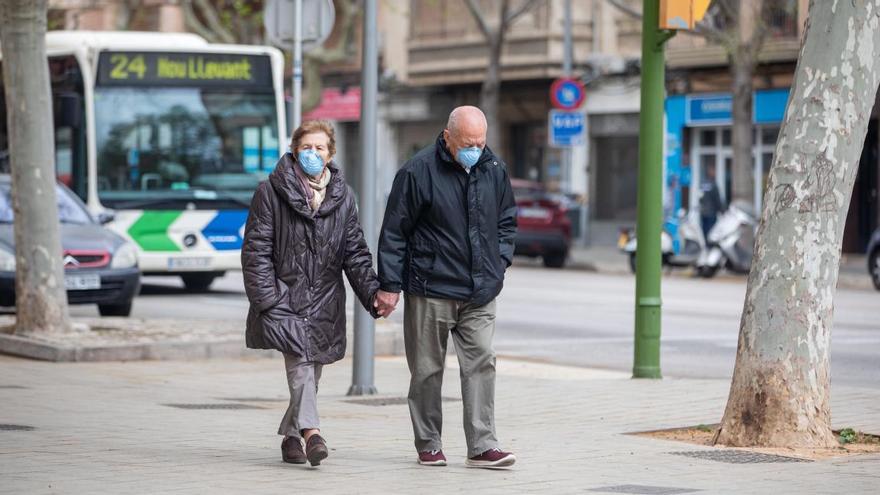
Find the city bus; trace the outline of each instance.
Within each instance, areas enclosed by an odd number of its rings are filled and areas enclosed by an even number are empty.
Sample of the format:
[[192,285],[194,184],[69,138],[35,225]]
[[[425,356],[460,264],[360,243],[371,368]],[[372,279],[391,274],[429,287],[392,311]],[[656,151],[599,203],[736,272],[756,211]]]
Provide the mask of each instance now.
[[[240,249],[250,199],[258,183],[272,171],[286,142],[283,88],[283,57],[279,50],[265,46],[212,44],[195,34],[178,33],[50,31],[46,38],[54,117],[56,172],[59,180],[79,195],[97,218],[137,246],[142,274],[179,276],[188,290],[203,291],[228,270],[240,270]],[[0,170],[9,170],[5,103],[0,104]]]

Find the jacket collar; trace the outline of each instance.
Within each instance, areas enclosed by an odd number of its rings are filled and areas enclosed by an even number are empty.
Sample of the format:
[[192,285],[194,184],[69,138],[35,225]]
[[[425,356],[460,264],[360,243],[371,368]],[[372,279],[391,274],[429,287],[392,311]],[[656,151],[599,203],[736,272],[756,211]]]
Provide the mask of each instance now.
[[338,169],[333,161],[328,164],[331,174],[331,179],[327,187],[327,194],[321,206],[317,212],[313,212],[308,201],[308,196],[301,181],[298,176],[294,167],[297,167],[296,159],[291,153],[285,153],[278,161],[274,170],[269,177],[270,184],[276,192],[295,212],[304,217],[309,218],[328,215],[341,205],[344,197],[347,186],[342,172]]
[[[455,159],[449,150],[446,142],[441,131],[436,142],[436,153],[439,160],[447,165],[464,172],[463,168]],[[470,170],[475,170],[483,164],[494,159],[494,154],[487,144],[483,149],[482,153],[476,164]]]

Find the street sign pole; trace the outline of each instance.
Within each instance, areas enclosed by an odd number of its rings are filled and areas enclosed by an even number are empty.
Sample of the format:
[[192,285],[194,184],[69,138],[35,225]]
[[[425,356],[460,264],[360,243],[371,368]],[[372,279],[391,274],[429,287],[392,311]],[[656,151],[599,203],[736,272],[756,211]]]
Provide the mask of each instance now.
[[335,21],[333,0],[265,0],[263,15],[264,26],[267,42],[290,52],[292,71],[290,84],[291,96],[287,119],[290,134],[301,125],[302,93],[302,62],[303,54],[315,49],[322,45],[330,35]]
[[[572,43],[572,23],[571,0],[564,0],[564,18],[563,22],[564,40],[563,73],[563,77],[570,78],[572,74],[572,61],[573,57],[572,52],[573,48]],[[572,189],[572,179],[573,175],[572,168],[572,147],[565,147],[562,152],[562,164],[564,191],[562,192],[569,193]]]
[[292,98],[290,109],[291,134],[299,127],[301,122],[302,96],[302,0],[294,0],[294,37],[292,49]]
[[[360,202],[359,209],[360,219],[367,245],[375,252],[376,246],[376,190],[377,136],[378,58],[377,35],[377,0],[365,0],[364,3],[360,134],[361,142],[362,168],[359,198]],[[372,317],[355,304],[355,318],[352,384],[347,395],[368,395],[378,393],[374,383],[374,354],[375,322]]]
[[662,163],[663,156],[665,75],[664,44],[673,32],[659,30],[659,0],[643,0],[642,56],[638,191],[637,208],[637,229],[635,331],[633,378],[661,378],[660,361],[661,304],[661,248],[663,168]]

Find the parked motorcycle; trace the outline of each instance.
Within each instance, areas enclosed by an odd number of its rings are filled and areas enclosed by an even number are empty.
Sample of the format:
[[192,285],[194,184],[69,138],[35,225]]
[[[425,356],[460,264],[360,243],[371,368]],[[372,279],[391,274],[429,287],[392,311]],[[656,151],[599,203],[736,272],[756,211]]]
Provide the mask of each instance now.
[[723,267],[735,273],[748,273],[753,255],[757,220],[753,207],[746,201],[734,201],[720,216],[708,233],[706,246],[696,263],[697,274],[703,277],[711,278]]
[[[682,208],[675,218],[669,218],[664,224],[664,228],[661,232],[661,254],[663,267],[685,267],[695,265],[705,250],[706,245],[698,216],[695,212],[688,214]],[[618,247],[623,253],[628,255],[631,270],[634,274],[636,270],[636,260],[637,240],[635,230],[630,228],[621,228],[618,240]]]

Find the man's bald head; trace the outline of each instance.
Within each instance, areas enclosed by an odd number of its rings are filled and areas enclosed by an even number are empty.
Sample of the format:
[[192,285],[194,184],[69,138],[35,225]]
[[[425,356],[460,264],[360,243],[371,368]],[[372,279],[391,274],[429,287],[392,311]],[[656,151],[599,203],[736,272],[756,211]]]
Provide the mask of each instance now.
[[487,121],[483,112],[478,108],[474,106],[459,106],[450,113],[447,124],[447,130],[455,133],[461,129],[475,130],[480,129],[487,130]]
[[486,117],[480,109],[474,106],[461,106],[456,108],[450,113],[446,128],[444,131],[444,138],[451,154],[455,156],[459,149],[464,148],[473,147],[484,148],[486,144],[487,122]]

